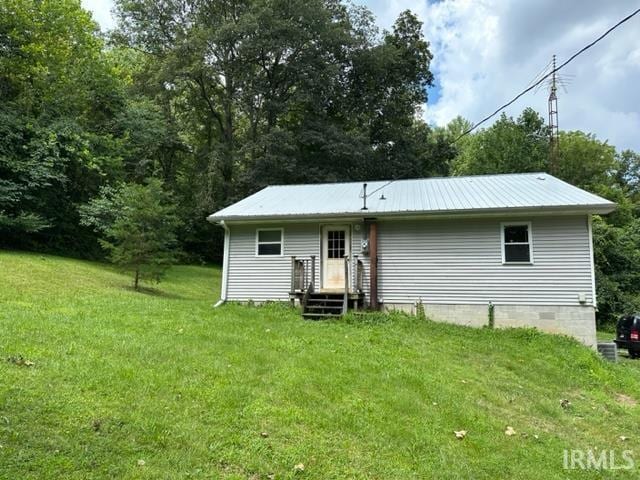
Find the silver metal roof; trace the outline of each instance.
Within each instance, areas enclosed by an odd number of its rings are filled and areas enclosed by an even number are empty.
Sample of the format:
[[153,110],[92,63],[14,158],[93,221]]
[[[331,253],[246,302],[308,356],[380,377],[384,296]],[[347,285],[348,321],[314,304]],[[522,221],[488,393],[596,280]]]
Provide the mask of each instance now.
[[434,178],[367,182],[367,210],[363,210],[363,182],[270,186],[209,216],[211,222],[221,221],[316,217],[393,216],[424,214],[486,213],[516,210],[558,210],[583,211],[587,213],[608,213],[616,209],[614,203],[569,184],[545,173],[530,173],[526,174],[513,174]]

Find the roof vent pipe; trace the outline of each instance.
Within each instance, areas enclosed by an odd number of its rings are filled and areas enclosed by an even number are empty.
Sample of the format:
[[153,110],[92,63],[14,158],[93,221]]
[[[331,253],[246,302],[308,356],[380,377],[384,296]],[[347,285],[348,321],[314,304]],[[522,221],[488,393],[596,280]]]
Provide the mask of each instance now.
[[363,186],[363,208],[362,206],[361,210],[368,210],[366,202],[367,200],[367,183],[364,183]]

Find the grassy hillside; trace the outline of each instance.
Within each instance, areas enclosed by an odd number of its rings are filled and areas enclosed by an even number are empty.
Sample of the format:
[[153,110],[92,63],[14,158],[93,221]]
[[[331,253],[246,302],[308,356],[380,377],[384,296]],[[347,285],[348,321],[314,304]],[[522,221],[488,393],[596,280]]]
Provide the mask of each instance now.
[[[601,472],[563,469],[563,449],[614,449],[619,460],[623,450],[632,450],[640,466],[640,380],[636,364],[609,365],[571,340],[523,330],[493,331],[449,326],[398,315],[377,315],[326,322],[305,322],[292,310],[279,306],[254,308],[232,305],[212,309],[219,292],[219,269],[178,266],[154,292],[136,293],[129,288],[130,280],[104,265],[40,255],[0,252],[0,478],[17,479],[72,478],[315,478],[637,478],[638,471]],[[453,431],[467,430],[464,440],[455,439]],[[505,435],[506,426],[514,427],[516,435]]]

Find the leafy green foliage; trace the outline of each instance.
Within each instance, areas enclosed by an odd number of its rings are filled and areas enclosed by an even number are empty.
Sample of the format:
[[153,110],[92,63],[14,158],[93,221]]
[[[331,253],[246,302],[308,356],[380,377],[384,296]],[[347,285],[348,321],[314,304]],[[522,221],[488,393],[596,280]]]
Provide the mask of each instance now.
[[95,199],[82,209],[82,220],[85,225],[93,227],[105,236],[99,241],[103,247],[108,250],[111,261],[126,271],[134,272],[134,288],[138,289],[140,280],[147,279],[159,281],[163,274],[177,259],[178,254],[176,232],[179,222],[171,196],[163,191],[162,184],[158,179],[151,179],[147,185],[128,184],[116,189],[108,188],[102,190],[102,196]]
[[453,171],[457,174],[478,174],[539,172],[548,170],[548,132],[543,118],[533,110],[528,108],[515,120],[503,114],[493,125],[473,135],[463,138],[459,153],[454,162]]
[[598,319],[601,324],[614,323],[621,314],[637,312],[640,307],[640,272],[637,267],[640,263],[640,219],[633,219],[629,223],[619,226],[612,225],[595,216],[593,223],[594,252],[596,271],[596,279],[599,308]]
[[3,140],[0,144],[0,232],[36,232],[50,226],[47,220],[42,213],[47,206],[41,195],[55,184],[59,185],[64,179],[60,172],[64,160],[59,158],[52,149],[56,139],[46,130],[33,125],[26,124],[16,111],[5,111],[0,114],[0,136]]
[[220,258],[222,234],[204,220],[207,214],[269,184],[376,179],[448,174],[452,152],[445,136],[434,132],[416,115],[427,99],[426,90],[433,78],[429,68],[432,56],[417,16],[408,11],[401,13],[389,31],[378,32],[373,15],[365,8],[331,0],[280,0],[222,1],[168,0],[161,4],[145,0],[121,0],[115,3],[120,23],[105,44],[89,14],[75,1],[43,2],[9,0],[0,5],[0,202],[0,228],[4,245],[93,256],[99,252],[94,232],[80,222],[78,207],[99,195],[100,189],[123,182],[143,183],[150,178],[159,178],[173,194],[177,214],[184,222],[178,240],[192,258]]
[[[203,2],[170,0],[160,10],[152,1],[122,0],[116,3],[121,25],[114,40],[148,53],[146,65],[139,79],[146,93],[157,102],[188,144],[190,153],[177,171],[177,191],[180,201],[191,206],[192,211],[214,210],[270,184],[411,176],[443,171],[429,140],[431,131],[415,114],[426,99],[426,88],[432,83],[430,47],[423,37],[419,20],[410,12],[403,12],[389,31],[379,34],[370,13],[363,8],[349,7],[339,2],[322,0],[300,1]],[[181,181],[195,177],[202,180],[183,189]]]
[[11,0],[0,3],[0,92],[0,226],[4,243],[73,252],[89,251],[96,246],[94,238],[89,231],[79,228],[75,203],[89,200],[103,180],[113,176],[119,165],[119,157],[109,130],[109,122],[121,105],[121,92],[102,54],[103,46],[90,15],[75,1],[39,2],[24,0]]
[[640,154],[630,150],[624,150],[617,156],[617,167],[615,173],[615,178],[618,184],[626,189],[629,195],[635,203],[638,203],[640,191]]
[[578,131],[561,132],[559,136],[559,156],[557,176],[572,184],[597,193],[598,189],[612,184],[612,173],[616,167],[619,160],[616,156],[615,147],[609,145],[605,142],[601,142],[592,134],[588,134]]

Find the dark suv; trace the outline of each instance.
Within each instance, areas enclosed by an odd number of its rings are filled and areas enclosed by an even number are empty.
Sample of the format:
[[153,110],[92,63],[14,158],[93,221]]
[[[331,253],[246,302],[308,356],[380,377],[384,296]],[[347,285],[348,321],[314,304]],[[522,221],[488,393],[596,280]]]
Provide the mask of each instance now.
[[640,357],[640,315],[629,315],[620,318],[617,324],[615,342],[619,348],[625,348],[628,350],[630,358],[636,358]]

